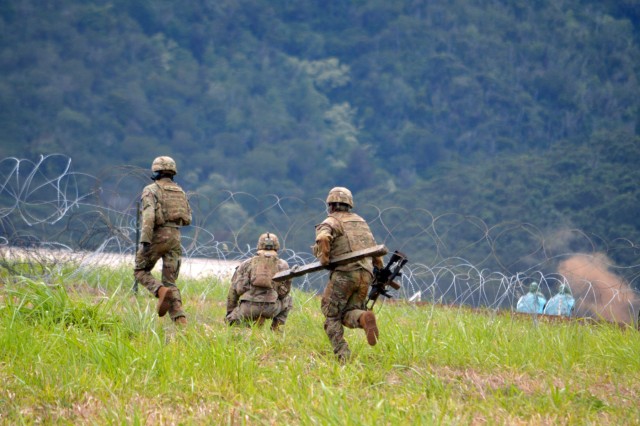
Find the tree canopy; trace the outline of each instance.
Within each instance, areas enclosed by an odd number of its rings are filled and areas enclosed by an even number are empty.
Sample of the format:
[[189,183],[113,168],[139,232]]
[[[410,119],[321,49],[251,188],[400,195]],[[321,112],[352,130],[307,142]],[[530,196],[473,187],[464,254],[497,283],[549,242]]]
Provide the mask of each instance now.
[[[214,196],[224,190],[309,198],[323,197],[332,185],[351,187],[356,197],[379,205],[430,210],[435,216],[452,213],[477,217],[491,228],[507,222],[530,223],[544,234],[577,228],[601,241],[640,241],[639,210],[640,110],[640,8],[634,0],[492,1],[458,0],[328,1],[236,0],[177,2],[165,0],[58,1],[8,0],[0,4],[0,156],[32,157],[53,152],[72,156],[76,169],[90,173],[128,164],[147,168],[156,155],[172,155],[179,163],[181,183],[191,191]],[[503,250],[516,250],[528,240],[517,236],[504,243]],[[618,257],[618,262],[640,264],[636,249]],[[460,247],[475,239],[472,231],[455,236]],[[220,218],[211,216],[205,226],[221,228]],[[482,259],[485,248],[478,248],[475,255]],[[255,213],[247,206],[242,213],[249,216]]]

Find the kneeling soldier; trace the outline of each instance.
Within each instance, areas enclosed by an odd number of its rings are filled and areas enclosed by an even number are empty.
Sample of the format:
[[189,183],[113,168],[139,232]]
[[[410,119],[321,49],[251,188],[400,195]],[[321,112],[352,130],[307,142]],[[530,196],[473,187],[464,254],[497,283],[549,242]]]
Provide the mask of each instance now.
[[227,312],[225,320],[229,325],[235,325],[240,323],[249,324],[253,322],[262,325],[266,319],[272,319],[271,330],[277,330],[283,326],[292,307],[292,299],[290,295],[291,280],[275,282],[271,279],[277,272],[289,269],[288,263],[278,257],[279,243],[277,236],[272,233],[264,233],[259,237],[256,255],[240,264],[233,275],[227,299]]

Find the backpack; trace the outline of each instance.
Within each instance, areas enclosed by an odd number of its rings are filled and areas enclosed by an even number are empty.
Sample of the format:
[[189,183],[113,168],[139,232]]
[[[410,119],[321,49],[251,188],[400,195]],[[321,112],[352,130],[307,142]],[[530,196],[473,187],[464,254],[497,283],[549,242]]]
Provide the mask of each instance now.
[[251,283],[253,286],[273,289],[274,287],[272,279],[277,271],[277,256],[271,256],[260,254],[253,258],[251,263]]

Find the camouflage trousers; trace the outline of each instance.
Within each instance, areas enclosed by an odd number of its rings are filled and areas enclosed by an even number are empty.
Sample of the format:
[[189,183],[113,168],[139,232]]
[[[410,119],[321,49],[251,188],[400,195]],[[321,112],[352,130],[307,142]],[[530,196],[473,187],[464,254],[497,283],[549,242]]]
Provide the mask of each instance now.
[[[157,297],[158,290],[161,286],[176,287],[176,283],[179,273],[182,252],[180,238],[180,232],[178,228],[168,227],[159,227],[154,230],[153,238],[147,250],[138,250],[135,261],[134,276],[147,290]],[[182,309],[182,302],[179,292],[175,292],[176,298],[169,311],[170,317],[173,319],[185,315]],[[158,281],[151,273],[156,264],[162,258],[162,280]]]
[[272,327],[284,325],[287,319],[288,315],[292,308],[292,299],[290,295],[287,296],[274,302],[265,302],[241,301],[239,305],[228,314],[225,319],[231,325],[242,323],[250,324],[250,322],[257,322],[261,324],[265,319],[272,319]]
[[331,343],[334,353],[344,359],[348,359],[351,353],[348,345],[344,337],[344,327],[352,328],[361,328],[358,320],[365,311],[365,305],[368,291],[372,276],[369,272],[363,269],[352,271],[333,271],[323,294],[321,302],[321,309],[325,318],[324,329]]

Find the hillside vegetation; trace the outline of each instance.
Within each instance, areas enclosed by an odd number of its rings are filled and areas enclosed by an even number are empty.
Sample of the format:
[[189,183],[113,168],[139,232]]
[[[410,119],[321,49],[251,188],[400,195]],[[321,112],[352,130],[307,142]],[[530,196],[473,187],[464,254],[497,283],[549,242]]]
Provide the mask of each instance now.
[[[611,251],[613,241],[640,242],[639,204],[640,116],[640,9],[634,0],[497,1],[315,1],[249,0],[191,1],[61,0],[57,1],[7,0],[0,7],[0,157],[37,158],[41,154],[59,153],[72,157],[75,171],[97,175],[102,188],[100,201],[119,210],[130,206],[141,185],[114,185],[122,166],[148,167],[155,155],[170,154],[178,161],[180,182],[196,195],[203,213],[233,192],[310,199],[323,198],[331,186],[351,187],[361,205],[427,210],[435,216],[451,213],[476,217],[491,227],[507,222],[531,223],[546,239],[573,228],[589,236],[589,249],[604,250],[622,267],[639,264],[637,250]],[[241,218],[254,219],[261,206],[240,204],[235,209],[200,215],[201,224],[214,233],[231,228]],[[406,214],[394,238],[402,240],[431,225]],[[464,257],[486,259],[486,248],[473,246],[474,236],[460,231],[454,244],[469,248]],[[502,239],[500,251],[520,253],[527,242],[514,235]],[[288,246],[299,251],[309,246],[307,235],[291,233]],[[416,244],[406,250],[428,259],[432,249]],[[308,210],[289,211],[290,217],[305,220]],[[269,224],[269,218],[258,217],[256,227]],[[520,259],[509,259],[498,264],[512,264]]]

